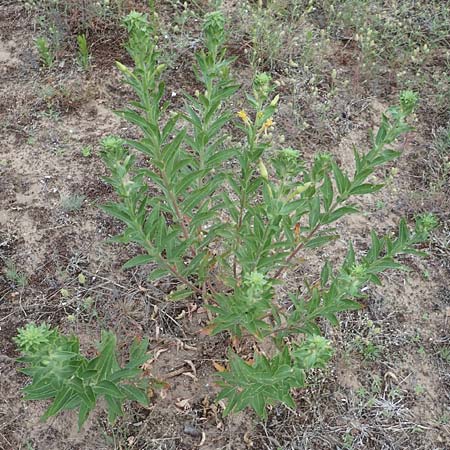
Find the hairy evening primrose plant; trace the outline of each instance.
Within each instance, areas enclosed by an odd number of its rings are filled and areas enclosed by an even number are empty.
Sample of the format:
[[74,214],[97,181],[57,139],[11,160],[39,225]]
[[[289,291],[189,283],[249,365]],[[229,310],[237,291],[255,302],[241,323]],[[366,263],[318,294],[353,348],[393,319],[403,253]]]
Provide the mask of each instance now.
[[[399,157],[401,152],[390,147],[399,136],[412,129],[405,121],[418,102],[414,92],[402,93],[399,105],[388,109],[367,153],[354,151],[355,171],[349,175],[329,153],[317,154],[310,166],[300,160],[298,151],[292,148],[273,149],[270,137],[279,98],[273,95],[274,85],[268,74],[256,74],[245,108],[232,115],[229,101],[238,89],[230,74],[231,61],[224,56],[225,22],[220,12],[206,15],[203,29],[205,48],[196,55],[197,66],[194,70],[202,89],[194,95],[186,95],[183,111],[173,111],[164,96],[163,69],[153,30],[145,15],[133,12],[124,20],[129,32],[128,50],[134,61],[133,69],[117,63],[126,81],[134,90],[138,100],[117,114],[141,128],[142,138],[128,141],[113,137],[103,140],[103,158],[111,174],[107,180],[116,190],[118,200],[105,205],[105,210],[126,224],[124,231],[115,241],[139,244],[144,253],[126,262],[125,268],[151,263],[158,263],[148,277],[153,280],[166,276],[176,277],[181,286],[169,295],[175,300],[194,295],[202,299],[214,317],[206,331],[215,334],[226,331],[238,338],[251,339],[257,349],[250,362],[230,351],[229,370],[221,374],[219,399],[228,399],[226,414],[250,406],[262,417],[266,416],[266,406],[280,402],[295,407],[290,390],[304,386],[307,370],[325,366],[332,354],[331,344],[321,335],[320,323],[324,318],[337,326],[337,313],[360,308],[357,300],[363,297],[362,289],[369,283],[381,284],[380,272],[403,267],[396,259],[401,254],[416,254],[415,245],[425,240],[436,223],[422,217],[412,232],[402,220],[396,237],[371,234],[371,245],[365,255],[357,256],[351,244],[341,267],[335,268],[325,260],[317,281],[306,282],[301,294],[292,294],[287,298],[277,298],[275,286],[283,283],[285,272],[298,266],[301,251],[318,249],[339,238],[333,225],[344,216],[358,212],[352,198],[376,192],[384,186],[367,181],[378,167]],[[144,156],[147,165],[136,164],[135,149]],[[236,133],[242,138],[232,145]]]
[[52,402],[40,420],[44,421],[64,410],[78,409],[78,426],[82,427],[101,396],[105,399],[109,419],[112,424],[117,417],[123,414],[122,405],[125,400],[134,400],[144,405],[148,404],[145,381],[139,378],[141,371],[140,367],[147,359],[148,339],[134,341],[130,349],[129,361],[122,369],[119,365],[116,354],[116,337],[111,332],[103,332],[97,356],[91,359],[85,357],[80,353],[78,337],[61,335],[57,329],[45,324],[37,325],[30,323],[19,329],[15,341],[22,356],[18,361],[26,365],[21,371],[32,378],[32,383],[24,388],[25,400],[38,400],[51,399]]

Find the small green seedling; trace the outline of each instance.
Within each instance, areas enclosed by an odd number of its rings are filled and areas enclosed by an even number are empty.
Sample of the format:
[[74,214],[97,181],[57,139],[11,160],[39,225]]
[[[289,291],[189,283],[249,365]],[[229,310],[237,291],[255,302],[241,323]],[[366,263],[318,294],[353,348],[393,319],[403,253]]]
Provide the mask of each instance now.
[[66,212],[73,212],[79,210],[82,206],[86,198],[84,195],[80,194],[72,194],[68,196],[66,196],[61,198],[61,208]]
[[54,54],[52,49],[47,39],[41,36],[42,37],[37,38],[35,43],[39,54],[40,61],[43,66],[47,68],[51,68],[54,63]]
[[82,156],[86,158],[90,157],[92,154],[92,150],[90,146],[86,146],[82,148],[81,151]]
[[77,36],[78,50],[78,62],[81,68],[86,71],[89,69],[90,65],[90,57],[88,45],[86,35],[82,34]]
[[13,261],[9,260],[7,260],[5,266],[5,275],[8,280],[12,283],[14,284],[14,286],[22,288],[26,286],[27,282],[27,276],[17,268]]
[[414,388],[414,390],[415,394],[419,396],[425,393],[425,389],[423,385],[417,384]]
[[123,415],[122,404],[127,400],[137,401],[144,406],[148,405],[146,381],[141,377],[142,373],[140,367],[147,359],[148,340],[135,340],[131,346],[129,360],[125,367],[120,367],[117,359],[115,334],[103,331],[96,356],[90,359],[81,354],[78,337],[62,335],[58,330],[44,323],[38,326],[31,323],[19,329],[15,341],[22,356],[17,360],[26,366],[20,371],[32,378],[32,382],[23,389],[26,400],[51,400],[51,404],[40,419],[44,421],[64,410],[78,409],[78,426],[81,428],[100,398],[104,399],[108,412],[108,418],[112,424],[118,416]]
[[87,280],[85,275],[82,273],[81,272],[78,276],[78,280],[79,284],[84,286],[85,285]]

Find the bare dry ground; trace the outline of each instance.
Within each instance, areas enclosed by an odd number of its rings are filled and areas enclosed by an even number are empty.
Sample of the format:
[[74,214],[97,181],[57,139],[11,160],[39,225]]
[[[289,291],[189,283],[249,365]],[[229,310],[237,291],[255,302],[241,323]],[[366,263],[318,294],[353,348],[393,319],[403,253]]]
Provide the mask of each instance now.
[[[342,315],[341,327],[325,329],[337,350],[328,370],[313,373],[308,388],[294,393],[298,408],[273,407],[266,422],[261,422],[249,411],[224,419],[220,405],[215,405],[215,362],[223,364],[229,340],[227,336],[207,337],[198,332],[208,321],[199,301],[169,302],[166,295],[173,287],[171,279],[153,285],[146,281],[146,270],[123,271],[120,266],[138,251],[104,241],[121,230],[120,224],[103,213],[98,207],[112,197],[112,191],[101,179],[107,174],[98,154],[100,139],[111,134],[132,138],[137,132],[111,112],[127,103],[133,96],[121,83],[113,64],[115,59],[127,60],[122,47],[123,33],[117,25],[99,23],[92,33],[93,68],[85,74],[76,64],[73,47],[63,46],[53,70],[42,70],[34,44],[38,12],[17,1],[2,2],[0,8],[0,322],[0,450],[196,449],[309,449],[430,449],[450,449],[450,255],[449,246],[450,208],[448,178],[435,151],[437,135],[448,126],[448,64],[439,45],[423,70],[443,72],[444,87],[431,83],[416,118],[417,130],[399,144],[405,153],[398,165],[376,174],[381,179],[389,179],[382,193],[364,199],[364,215],[343,220],[338,227],[343,238],[319,255],[338,262],[350,237],[359,252],[366,248],[371,227],[384,232],[394,231],[400,217],[411,219],[419,212],[433,211],[442,223],[429,245],[429,259],[407,258],[411,271],[386,275],[383,288],[370,288],[362,311]],[[102,408],[97,409],[79,434],[73,413],[67,412],[44,423],[38,422],[46,404],[21,401],[21,389],[29,380],[17,372],[16,352],[12,339],[18,328],[31,321],[45,321],[80,336],[83,351],[91,355],[102,328],[113,329],[125,346],[135,335],[150,337],[153,359],[150,363],[152,375],[167,382],[167,388],[149,393],[153,402],[148,409],[129,403],[124,417],[111,427]],[[294,61],[299,50],[286,45],[277,53],[284,58],[284,64],[261,50],[258,65],[271,71],[282,97],[275,138],[301,150],[306,161],[321,149],[334,153],[345,167],[352,168],[352,145],[364,150],[369,145],[368,129],[375,128],[383,112],[401,88],[393,69],[369,79],[361,70],[356,41],[338,34],[320,48],[321,74],[315,85],[319,93],[311,92],[311,73]],[[174,106],[180,106],[182,92],[196,89],[191,69],[192,53],[199,44],[198,16],[211,5],[194,2],[192,14],[181,15],[187,9],[175,2],[158,3],[166,49],[171,49],[167,82]],[[224,2],[230,19],[230,52],[236,56],[236,78],[246,87],[252,74],[248,54],[256,44],[237,4]],[[304,271],[301,266],[287,282],[295,290],[302,283]],[[322,19],[320,7],[307,24],[320,28]],[[145,10],[145,1],[127,5]],[[77,279],[82,272],[88,281],[82,286]],[[179,24],[173,34],[165,35],[174,23]],[[91,155],[83,156],[82,149],[89,147]],[[331,69],[337,70],[338,83]]]

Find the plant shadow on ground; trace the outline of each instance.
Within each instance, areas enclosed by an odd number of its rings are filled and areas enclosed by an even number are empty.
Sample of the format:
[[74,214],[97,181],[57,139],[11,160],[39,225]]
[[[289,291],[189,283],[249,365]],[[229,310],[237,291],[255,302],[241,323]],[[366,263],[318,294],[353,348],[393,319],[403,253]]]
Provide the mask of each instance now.
[[[62,42],[84,31],[92,40],[92,67],[88,74],[77,69],[75,47],[61,45],[53,70],[40,71],[34,45],[34,13],[12,2],[1,9],[0,76],[4,81],[0,90],[1,132],[3,147],[0,151],[0,262],[26,277],[26,284],[6,270],[0,273],[0,449],[194,449],[201,443],[204,449],[380,449],[444,449],[450,445],[448,329],[450,298],[447,281],[450,271],[448,165],[448,93],[446,41],[439,38],[450,25],[450,18],[437,14],[438,23],[419,13],[403,20],[417,20],[422,34],[415,40],[387,50],[393,59],[376,70],[362,66],[382,61],[382,46],[390,42],[373,13],[374,45],[366,45],[367,36],[354,38],[364,26],[363,15],[353,18],[342,5],[331,15],[327,1],[305,15],[309,2],[297,2],[302,13],[286,17],[287,2],[269,2],[270,11],[247,4],[223,3],[231,24],[229,51],[236,56],[235,73],[244,86],[248,86],[255,68],[270,69],[279,86],[281,108],[273,138],[299,148],[307,160],[323,148],[334,153],[347,169],[352,163],[352,145],[367,149],[367,129],[378,125],[380,114],[400,89],[408,86],[420,91],[422,102],[417,117],[417,131],[406,140],[402,160],[386,174],[391,179],[384,191],[364,201],[365,217],[347,218],[339,226],[343,241],[356,237],[356,249],[362,253],[368,246],[368,231],[373,225],[380,233],[392,230],[399,217],[432,210],[440,219],[442,225],[429,246],[430,258],[423,261],[410,260],[414,267],[406,277],[390,273],[383,288],[370,289],[363,311],[343,315],[340,328],[326,328],[327,337],[332,340],[337,351],[328,370],[314,374],[307,389],[296,392],[297,410],[274,406],[264,424],[247,412],[222,420],[222,406],[214,404],[216,364],[222,364],[228,344],[226,336],[206,337],[198,332],[209,322],[205,311],[197,300],[175,303],[166,300],[174,285],[173,279],[165,279],[156,284],[147,283],[145,269],[124,272],[120,265],[139,252],[103,242],[121,230],[120,224],[101,213],[98,207],[112,197],[111,189],[99,179],[106,173],[98,157],[98,142],[111,132],[132,139],[137,132],[110,112],[127,103],[131,96],[114,69],[114,59],[124,59],[122,31],[116,26],[81,29],[73,25]],[[21,402],[20,388],[28,382],[12,359],[17,356],[12,340],[17,328],[30,321],[47,322],[80,336],[83,352],[93,355],[101,328],[112,328],[125,346],[136,334],[150,337],[152,349],[151,375],[167,383],[166,388],[149,393],[152,403],[148,410],[130,403],[124,418],[111,427],[99,409],[79,435],[71,412],[41,425],[39,418],[47,405]],[[197,87],[190,70],[193,52],[199,44],[199,19],[208,6],[200,2],[189,8],[175,2],[163,2],[160,7],[162,46],[173,50],[167,80],[175,106],[184,90],[193,93]],[[287,30],[275,54],[265,44],[281,26]],[[297,290],[308,270],[301,266],[288,281],[290,290]],[[322,255],[338,262],[346,245],[338,242]],[[76,208],[61,208],[61,199],[76,194],[85,200]],[[403,21],[400,12],[381,9],[381,2],[373,2],[392,21]],[[88,145],[94,150],[88,159],[80,151]],[[145,1],[126,5],[146,10]],[[348,9],[362,2],[344,2]],[[80,272],[87,278],[84,284],[79,283]],[[400,57],[412,59],[399,66]]]

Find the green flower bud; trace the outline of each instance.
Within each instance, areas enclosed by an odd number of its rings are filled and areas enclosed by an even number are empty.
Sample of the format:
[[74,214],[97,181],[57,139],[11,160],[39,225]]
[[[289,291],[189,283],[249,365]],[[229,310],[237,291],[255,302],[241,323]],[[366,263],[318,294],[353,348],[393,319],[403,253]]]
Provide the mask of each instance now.
[[155,72],[159,75],[160,74],[165,70],[166,66],[166,64],[159,64],[156,68]]
[[253,82],[253,88],[255,97],[259,98],[265,101],[272,90],[271,76],[264,72],[256,75]]
[[116,65],[121,72],[126,75],[130,76],[132,75],[132,71],[127,67],[125,65],[118,61],[116,61]]
[[49,325],[45,323],[38,326],[33,323],[29,323],[24,327],[18,329],[18,335],[13,339],[18,346],[21,352],[26,353],[34,353],[41,350],[52,342],[54,341],[56,330],[51,330]]
[[296,195],[298,195],[304,192],[312,186],[313,184],[312,182],[308,182],[303,184],[302,185],[297,187],[295,191],[296,193]]
[[293,355],[303,369],[319,368],[323,368],[332,356],[332,350],[330,342],[320,335],[315,335],[309,337],[298,347],[293,351]]
[[268,176],[268,172],[266,167],[264,164],[264,163],[261,158],[260,158],[258,162],[258,165],[261,177],[267,181],[269,177]]
[[279,98],[279,94],[277,94],[272,101],[271,100],[270,106],[274,107],[278,104]]
[[101,141],[101,144],[104,150],[113,150],[122,147],[124,141],[120,138],[115,136],[108,136]]
[[434,229],[438,226],[438,220],[434,214],[432,213],[427,213],[419,216],[416,219],[415,229],[417,233],[423,233],[427,235]]
[[211,51],[211,45],[216,47],[222,43],[224,39],[225,33],[225,18],[220,11],[217,11],[206,14],[205,19],[203,25],[203,31],[206,37],[208,47]]
[[254,271],[244,277],[245,283],[250,287],[256,288],[260,290],[266,285],[267,285],[268,281],[266,280],[264,275],[256,271]]
[[400,104],[402,111],[405,115],[407,115],[411,114],[417,105],[418,101],[418,97],[416,93],[410,90],[405,90],[407,91],[402,91],[400,95]]

